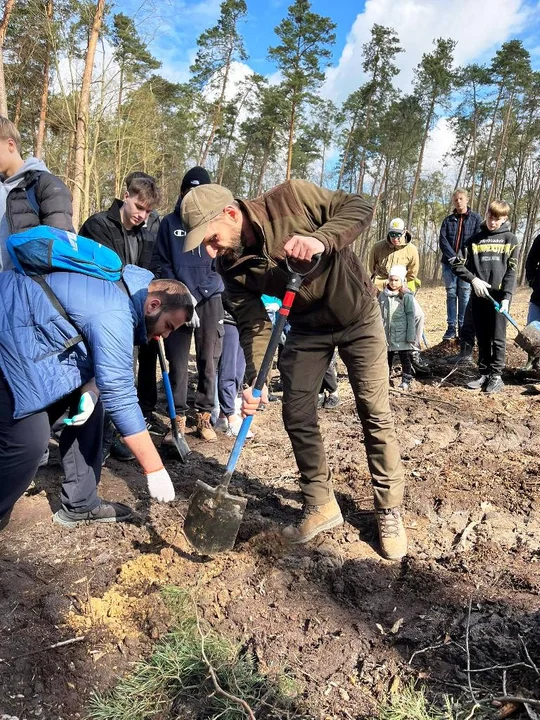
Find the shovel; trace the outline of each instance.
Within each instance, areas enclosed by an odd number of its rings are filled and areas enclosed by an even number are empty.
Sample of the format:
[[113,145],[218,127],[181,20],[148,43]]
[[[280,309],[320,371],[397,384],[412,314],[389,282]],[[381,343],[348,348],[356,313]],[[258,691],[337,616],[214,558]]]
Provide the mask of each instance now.
[[171,428],[173,440],[179,456],[182,463],[185,463],[191,451],[183,435],[179,432],[176,420],[176,413],[173,395],[167,368],[167,363],[165,355],[163,337],[157,337],[158,349],[158,354],[167,401],[169,418],[171,422]]
[[[246,416],[243,421],[228,461],[225,472],[218,486],[212,487],[199,480],[191,497],[184,523],[184,532],[191,545],[201,554],[212,555],[233,549],[234,545],[247,503],[247,499],[228,494],[228,487],[254,416]],[[321,255],[315,255],[307,272],[301,273],[292,269],[287,259],[287,268],[289,272],[284,299],[273,328],[271,337],[259,370],[252,393],[254,398],[260,398],[278,345],[292,305],[304,279],[319,266]]]
[[540,323],[536,321],[529,324],[521,331],[516,321],[512,318],[508,312],[500,310],[500,305],[493,297],[489,296],[497,311],[501,313],[517,330],[518,334],[514,341],[520,347],[533,357],[540,357]]

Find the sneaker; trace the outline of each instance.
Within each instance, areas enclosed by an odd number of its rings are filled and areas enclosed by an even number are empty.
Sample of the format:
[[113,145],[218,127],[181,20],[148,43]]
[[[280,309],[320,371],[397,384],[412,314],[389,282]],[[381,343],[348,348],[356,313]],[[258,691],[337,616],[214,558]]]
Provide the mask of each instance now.
[[49,448],[47,448],[41,458],[38,464],[38,468],[46,467],[48,465],[50,452],[49,453]]
[[215,431],[220,431],[224,433],[228,433],[229,429],[229,423],[227,418],[225,417],[219,417],[216,422],[214,426]]
[[317,407],[319,408],[323,408],[324,406],[325,398],[325,394],[324,392],[318,394]]
[[[242,418],[235,415],[228,418],[228,423],[227,434],[236,438],[241,428],[242,422]],[[250,428],[246,436],[246,439],[253,439],[254,435]]]
[[456,330],[455,326],[453,326],[449,325],[442,339],[444,341],[442,342],[448,341],[452,341],[456,336]]
[[422,357],[422,353],[418,350],[414,350],[411,354],[411,360],[413,368],[418,374],[424,374],[430,372],[430,367],[426,360]]
[[121,461],[130,461],[135,459],[135,455],[131,451],[120,438],[116,438],[113,442],[110,449],[110,455],[114,458]]
[[[186,417],[182,415],[177,415],[175,421],[180,435],[184,435],[186,428]],[[169,446],[174,446],[174,440],[172,430],[170,429],[163,439],[162,444]]]
[[292,544],[302,544],[307,542],[321,532],[337,526],[343,523],[343,519],[340,508],[334,496],[330,501],[320,506],[312,505],[304,505],[303,514],[297,523],[285,527],[282,531],[283,537]]
[[491,374],[487,383],[484,390],[488,394],[494,394],[502,391],[505,385],[500,375],[496,374]]
[[468,383],[466,387],[472,390],[476,390],[483,389],[488,382],[490,376],[483,374],[478,378]]
[[338,391],[328,394],[324,400],[322,407],[327,410],[336,408],[340,404],[340,400]]
[[398,508],[376,510],[376,515],[379,532],[379,536],[382,555],[386,558],[392,560],[398,560],[404,557],[407,553],[407,538],[401,515],[400,508]]
[[540,358],[533,356],[529,355],[527,361],[525,365],[518,370],[523,373],[527,373],[536,370],[536,371],[540,369],[539,364],[540,366]]
[[211,424],[210,419],[210,412],[197,412],[197,436],[203,440],[207,442],[213,442],[217,441],[217,436]]
[[126,521],[132,517],[132,511],[129,506],[122,504],[99,499],[99,504],[92,511],[79,513],[71,511],[63,507],[53,515],[53,522],[68,527],[74,527],[81,524],[89,522],[101,522],[105,523],[120,522]]
[[161,436],[163,436],[167,433],[168,429],[167,425],[152,412],[149,412],[145,417],[146,427],[149,433]]

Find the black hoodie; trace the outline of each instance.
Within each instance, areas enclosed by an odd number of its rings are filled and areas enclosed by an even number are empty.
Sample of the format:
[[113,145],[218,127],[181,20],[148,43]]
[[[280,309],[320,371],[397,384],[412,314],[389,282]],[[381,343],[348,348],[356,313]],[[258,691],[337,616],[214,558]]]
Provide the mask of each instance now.
[[502,293],[501,299],[511,299],[515,284],[518,255],[518,242],[516,237],[510,230],[510,222],[504,222],[499,229],[492,232],[488,230],[485,224],[481,225],[480,231],[467,240],[464,250],[465,258],[456,258],[452,265],[452,270],[458,277],[470,282],[476,277],[489,283],[492,289]]

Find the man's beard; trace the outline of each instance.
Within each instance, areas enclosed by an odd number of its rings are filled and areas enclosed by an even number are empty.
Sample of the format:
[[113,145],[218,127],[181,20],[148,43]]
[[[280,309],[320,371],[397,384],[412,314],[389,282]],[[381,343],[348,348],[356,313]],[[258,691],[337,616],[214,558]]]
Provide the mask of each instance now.
[[231,239],[231,245],[219,252],[221,257],[222,257],[232,264],[238,260],[243,254],[245,247],[242,241],[241,230],[238,230],[235,234]]
[[152,316],[145,316],[145,324],[147,336],[149,340],[155,335],[155,327],[163,312],[162,308],[156,315]]

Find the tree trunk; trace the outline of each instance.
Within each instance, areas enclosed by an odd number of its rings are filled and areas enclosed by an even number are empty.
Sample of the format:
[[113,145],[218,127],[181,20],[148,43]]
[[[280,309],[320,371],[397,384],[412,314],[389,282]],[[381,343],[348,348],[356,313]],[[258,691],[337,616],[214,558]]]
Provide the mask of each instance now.
[[362,151],[357,189],[357,194],[363,194],[363,188],[365,172],[366,150],[366,144],[370,127],[371,119],[371,111],[372,107],[373,93],[371,93],[366,111],[366,115],[364,132],[365,140],[362,147]]
[[273,141],[275,134],[275,128],[273,128],[269,141],[265,149],[261,165],[259,174],[257,180],[257,186],[256,195],[258,196],[262,193],[262,189],[264,177],[267,168],[272,146]]
[[229,48],[227,59],[225,66],[225,71],[219,99],[214,115],[211,131],[201,156],[200,159],[199,165],[204,166],[211,148],[215,135],[219,126],[222,107],[225,98],[225,94],[230,70],[232,54],[232,48]]
[[48,104],[49,84],[50,61],[51,45],[49,38],[50,27],[53,16],[53,0],[48,0],[46,7],[47,29],[47,40],[45,49],[45,53],[42,90],[40,102],[40,108],[38,128],[36,135],[35,150],[35,155],[38,159],[42,157],[45,134]]
[[422,167],[425,148],[429,133],[429,129],[432,121],[435,105],[435,98],[432,98],[430,107],[426,118],[426,122],[420,152],[419,158],[409,202],[409,206],[407,222],[407,227],[411,230],[414,210],[414,205],[416,197],[417,189]]
[[513,93],[512,93],[508,102],[508,109],[503,124],[503,128],[500,146],[497,156],[495,169],[486,204],[486,213],[491,200],[497,189],[497,179],[501,158],[505,143],[508,125],[509,125],[511,109],[512,109]]
[[19,85],[16,98],[15,111],[13,117],[13,123],[18,127],[20,123],[22,111],[23,88],[22,85]]
[[345,170],[345,166],[348,159],[348,155],[352,139],[353,134],[356,129],[356,123],[358,114],[358,110],[356,110],[352,121],[350,130],[347,139],[346,145],[344,151],[343,157],[340,168],[337,185],[337,189],[340,189],[343,177]]
[[116,128],[115,151],[114,159],[115,167],[115,197],[119,199],[122,185],[121,170],[121,164],[123,147],[122,146],[122,108],[123,90],[124,68],[123,60],[120,65],[119,86],[116,117]]
[[103,20],[105,0],[98,0],[96,5],[95,12],[89,37],[81,86],[76,128],[73,182],[73,223],[76,228],[80,222],[81,204],[84,181],[84,165],[87,142],[89,108],[92,74],[94,63],[96,48]]
[[2,19],[0,23],[0,115],[8,118],[7,93],[5,84],[4,65],[3,51],[10,15],[16,0],[6,0]]
[[485,185],[487,178],[487,167],[489,159],[489,150],[491,147],[493,134],[497,115],[503,91],[503,87],[501,85],[498,95],[493,115],[486,147],[487,149],[486,157],[483,166],[477,206],[480,211],[482,204],[482,202]]
[[287,162],[286,175],[285,180],[289,180],[291,176],[292,159],[293,151],[294,135],[294,131],[296,119],[296,94],[293,94],[291,110],[290,125],[289,130],[288,149]]

